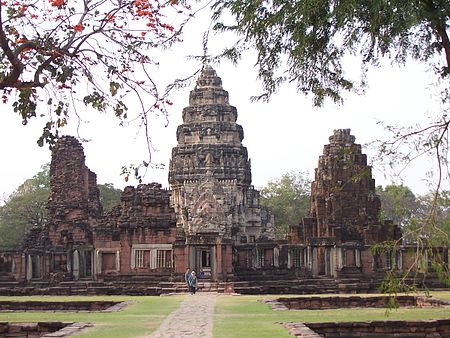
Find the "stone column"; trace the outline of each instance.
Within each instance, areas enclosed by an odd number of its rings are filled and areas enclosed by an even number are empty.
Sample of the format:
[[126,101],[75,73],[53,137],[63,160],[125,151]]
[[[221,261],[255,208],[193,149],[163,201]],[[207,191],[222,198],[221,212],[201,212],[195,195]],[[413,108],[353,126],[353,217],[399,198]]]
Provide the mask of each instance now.
[[288,249],[287,254],[287,267],[288,269],[292,268],[292,249]]
[[311,268],[312,274],[313,276],[317,276],[318,272],[318,262],[317,247],[312,247],[311,264],[312,262]]
[[275,248],[274,246],[273,253],[274,257],[273,258],[274,263],[274,267],[279,267],[279,248],[277,245]]
[[117,249],[115,257],[116,259],[116,271],[119,272],[120,272],[120,251],[118,250]]
[[337,269],[340,270],[342,269],[343,265],[343,248],[341,247],[336,247],[337,255]]
[[78,250],[75,250],[73,253],[73,275],[75,280],[78,280],[80,276],[80,255]]
[[311,248],[309,245],[305,250],[305,259],[307,270],[311,271],[312,266],[311,259]]
[[102,254],[100,250],[95,250],[94,265],[94,274],[97,280],[97,276],[101,274],[102,272]]
[[331,268],[330,274],[332,277],[336,277],[337,273],[336,272],[336,247],[332,247],[331,249],[330,247],[330,270]]
[[196,269],[196,251],[194,246],[190,245],[188,247],[188,262],[189,262],[188,266],[192,271],[192,269]]
[[218,272],[217,271],[217,267],[221,265],[217,262],[221,262],[221,260],[217,260],[216,258],[216,254],[217,256],[221,256],[219,252],[220,252],[220,250],[216,250],[216,246],[212,246],[210,250],[212,251],[210,251],[211,263],[210,261],[211,267],[211,273],[212,281],[217,281]]
[[[399,270],[402,270],[403,266],[401,265],[403,265],[402,258],[403,257],[402,254],[403,254],[401,249],[400,248],[397,252],[396,250],[396,261],[397,259],[396,264],[397,266],[395,267]],[[446,250],[445,248],[444,250]]]
[[355,249],[355,264],[357,268],[361,267],[361,253],[360,249],[356,248]]
[[69,252],[67,252],[66,255],[66,266],[68,274],[71,275],[73,273],[72,268],[72,254],[71,256]]
[[217,278],[219,275],[221,279],[224,279],[224,274],[225,270],[224,263],[222,259],[222,246],[221,244],[217,244],[214,255],[211,256],[213,257],[212,264],[213,271],[215,275],[214,281],[218,279]]
[[31,280],[33,275],[32,266],[32,256],[30,255],[27,256],[26,265],[26,280],[29,281]]

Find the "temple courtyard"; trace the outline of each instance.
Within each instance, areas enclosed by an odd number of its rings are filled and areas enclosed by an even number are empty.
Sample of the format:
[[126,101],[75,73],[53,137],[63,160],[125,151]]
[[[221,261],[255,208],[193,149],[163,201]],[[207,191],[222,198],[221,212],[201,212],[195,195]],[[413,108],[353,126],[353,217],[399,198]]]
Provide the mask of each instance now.
[[[277,309],[272,304],[280,295],[243,295],[200,292],[195,295],[185,294],[168,295],[159,297],[149,296],[50,296],[0,297],[0,303],[7,301],[34,302],[76,302],[97,301],[127,304],[115,311],[62,310],[54,310],[0,311],[0,323],[52,323],[80,323],[85,325],[75,324],[76,330],[72,330],[67,333],[63,330],[48,334],[43,337],[62,337],[68,335],[79,337],[215,337],[340,337],[334,333],[315,335],[306,325],[316,323],[326,323],[335,327],[339,326],[340,333],[351,322],[351,333],[343,336],[353,337],[450,337],[450,307],[443,305],[433,306],[429,304],[394,308],[356,307],[330,309],[304,310]],[[450,291],[433,291],[430,295],[437,300],[450,301]],[[28,337],[25,335],[2,332],[0,327],[0,337]],[[282,295],[283,299],[291,297],[309,299],[311,295]],[[349,299],[358,298],[355,294],[338,296]],[[325,294],[313,297],[335,298],[335,295]],[[375,298],[375,294],[360,295],[361,298]],[[367,333],[370,325],[374,326],[375,333]],[[403,333],[393,333],[396,328],[401,328]],[[357,335],[361,329],[366,335]],[[426,329],[426,333],[417,331]]]

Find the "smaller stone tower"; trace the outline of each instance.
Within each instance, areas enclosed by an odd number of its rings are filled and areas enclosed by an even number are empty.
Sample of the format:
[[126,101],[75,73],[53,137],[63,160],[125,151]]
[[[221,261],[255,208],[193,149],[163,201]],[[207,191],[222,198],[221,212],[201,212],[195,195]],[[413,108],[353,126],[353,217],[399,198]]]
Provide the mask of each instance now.
[[361,145],[355,143],[355,137],[350,134],[350,129],[337,129],[329,139],[330,143],[324,146],[323,154],[319,157],[318,166],[315,171],[315,177],[311,187],[310,215],[302,220],[301,224],[290,227],[289,243],[299,243],[306,246],[300,250],[304,253],[305,263],[314,275],[353,276],[360,276],[363,272],[363,267],[369,271],[376,265],[370,252],[371,245],[389,240],[394,240],[400,238],[399,228],[388,222],[383,223],[378,219],[381,205],[379,197],[375,194],[375,181],[372,177],[372,168],[367,165],[367,156],[361,152]]
[[361,152],[361,145],[355,143],[355,137],[350,134],[350,129],[337,129],[329,139],[330,144],[324,146],[323,154],[319,158],[318,167],[315,171],[315,178],[311,188],[311,195],[310,216],[317,220],[317,225],[314,236],[319,237],[327,237],[336,236],[338,231],[347,240],[363,240],[362,228],[372,224],[379,224],[380,199],[375,193],[375,181],[372,177],[372,168],[367,165],[367,156]]
[[96,174],[87,168],[85,164],[85,156],[82,146],[78,140],[71,136],[65,136],[59,139],[52,152],[52,159],[50,167],[50,194],[47,207],[48,215],[48,230],[49,243],[52,256],[49,269],[54,272],[62,271],[77,278],[92,275],[93,228],[102,216],[102,208],[99,197],[99,190],[97,186]]

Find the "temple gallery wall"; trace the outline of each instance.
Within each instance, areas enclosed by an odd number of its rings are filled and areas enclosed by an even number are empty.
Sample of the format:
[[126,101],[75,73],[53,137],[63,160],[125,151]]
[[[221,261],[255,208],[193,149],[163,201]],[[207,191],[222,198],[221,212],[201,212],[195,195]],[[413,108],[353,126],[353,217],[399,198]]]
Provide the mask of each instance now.
[[[309,216],[290,226],[288,237],[284,240],[275,240],[273,214],[260,205],[259,191],[252,186],[251,165],[247,150],[243,144],[244,130],[237,122],[237,108],[229,104],[228,92],[223,89],[221,80],[210,66],[205,65],[189,98],[189,104],[182,112],[183,122],[177,129],[177,146],[172,149],[168,178],[171,190],[164,189],[157,183],[126,187],[122,193],[120,204],[107,213],[103,212],[96,181],[96,174],[86,167],[83,147],[74,137],[66,136],[60,138],[53,150],[50,169],[51,189],[47,207],[48,221],[43,227],[30,229],[20,249],[0,252],[0,280],[21,283],[90,280],[97,282],[141,278],[170,282],[181,281],[187,268],[201,272],[203,279],[214,282],[238,283],[244,281],[318,279],[335,283],[345,280],[371,281],[373,286],[382,279],[385,270],[405,271],[412,265],[411,247],[401,242],[401,231],[397,225],[379,219],[380,200],[375,191],[375,183],[365,155],[349,129],[334,130],[319,159],[311,189]],[[396,249],[378,253],[371,251],[372,245],[391,240],[400,242]],[[437,249],[443,264],[448,264],[448,248]]]

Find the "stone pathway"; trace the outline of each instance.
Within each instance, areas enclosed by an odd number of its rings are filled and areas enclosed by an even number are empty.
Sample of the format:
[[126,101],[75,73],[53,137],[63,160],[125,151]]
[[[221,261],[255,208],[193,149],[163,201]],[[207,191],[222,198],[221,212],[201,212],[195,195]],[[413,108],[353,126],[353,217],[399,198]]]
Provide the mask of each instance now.
[[213,321],[214,309],[214,305],[217,295],[216,293],[201,292],[194,295],[188,295],[177,310],[173,311],[163,322],[160,327],[150,338],[186,338],[190,337],[201,338],[212,338]]

